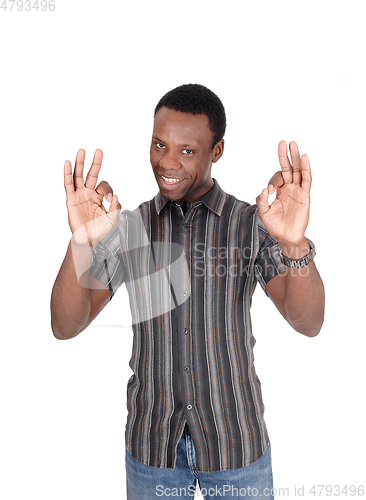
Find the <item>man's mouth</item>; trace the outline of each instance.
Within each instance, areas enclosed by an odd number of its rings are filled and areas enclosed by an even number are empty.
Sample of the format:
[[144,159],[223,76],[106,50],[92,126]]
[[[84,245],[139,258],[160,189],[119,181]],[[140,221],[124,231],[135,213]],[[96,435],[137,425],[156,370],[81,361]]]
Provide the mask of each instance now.
[[161,177],[166,184],[172,185],[176,185],[184,180],[184,179],[179,178],[167,177],[160,174]]

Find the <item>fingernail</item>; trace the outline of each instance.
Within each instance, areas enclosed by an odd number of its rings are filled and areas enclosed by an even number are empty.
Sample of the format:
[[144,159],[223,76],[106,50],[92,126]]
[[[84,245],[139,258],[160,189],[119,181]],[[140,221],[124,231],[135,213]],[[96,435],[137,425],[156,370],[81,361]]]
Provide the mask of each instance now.
[[112,194],[110,193],[108,193],[106,197],[107,201],[112,201]]
[[271,184],[269,184],[268,189],[270,194],[272,194],[274,191],[274,186]]

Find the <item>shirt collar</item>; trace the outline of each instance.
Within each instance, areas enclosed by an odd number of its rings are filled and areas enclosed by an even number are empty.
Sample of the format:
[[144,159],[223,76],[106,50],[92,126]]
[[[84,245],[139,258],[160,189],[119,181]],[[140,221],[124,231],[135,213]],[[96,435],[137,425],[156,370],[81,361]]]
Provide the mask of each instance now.
[[[194,203],[201,203],[205,204],[208,208],[219,216],[221,215],[227,195],[220,187],[216,179],[213,179],[215,185],[204,195],[200,201]],[[160,192],[154,197],[155,205],[158,215],[164,207],[170,200],[162,196]]]

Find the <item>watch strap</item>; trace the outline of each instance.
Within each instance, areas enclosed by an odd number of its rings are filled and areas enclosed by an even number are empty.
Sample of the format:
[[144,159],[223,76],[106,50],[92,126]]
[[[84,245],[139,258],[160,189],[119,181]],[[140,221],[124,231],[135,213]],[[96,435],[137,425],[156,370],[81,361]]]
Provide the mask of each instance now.
[[307,239],[309,244],[310,250],[310,252],[306,255],[300,259],[296,260],[294,260],[284,256],[281,251],[280,256],[282,263],[288,267],[293,268],[299,269],[304,267],[308,265],[314,258],[316,254],[316,251],[314,243],[311,240]]

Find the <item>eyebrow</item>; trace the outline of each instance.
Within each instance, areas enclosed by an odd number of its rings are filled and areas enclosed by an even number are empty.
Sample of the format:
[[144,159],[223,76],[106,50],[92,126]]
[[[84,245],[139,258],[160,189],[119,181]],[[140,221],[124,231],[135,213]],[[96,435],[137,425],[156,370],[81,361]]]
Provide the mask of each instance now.
[[[178,145],[178,147],[183,147],[196,148],[199,146],[192,144],[186,143],[184,144]],[[152,139],[162,143],[164,143],[166,142],[162,140],[156,136],[152,136]]]

